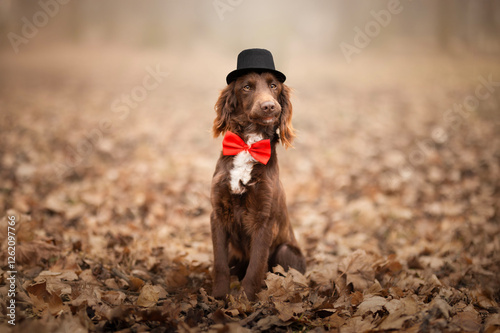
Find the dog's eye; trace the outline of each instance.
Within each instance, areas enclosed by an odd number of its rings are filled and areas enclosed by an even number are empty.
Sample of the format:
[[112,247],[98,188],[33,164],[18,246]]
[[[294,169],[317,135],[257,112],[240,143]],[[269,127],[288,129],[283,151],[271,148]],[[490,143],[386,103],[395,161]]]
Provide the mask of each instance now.
[[270,87],[272,89],[276,89],[277,87],[277,85],[275,84],[271,84]]
[[249,91],[251,89],[250,85],[246,85],[242,88],[246,91]]

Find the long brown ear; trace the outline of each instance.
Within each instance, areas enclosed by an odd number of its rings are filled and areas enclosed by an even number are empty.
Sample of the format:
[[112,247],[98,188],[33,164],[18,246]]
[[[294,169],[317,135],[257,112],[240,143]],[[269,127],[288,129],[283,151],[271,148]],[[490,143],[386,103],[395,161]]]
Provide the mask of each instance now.
[[214,137],[218,137],[222,133],[226,132],[228,130],[230,117],[236,106],[236,98],[234,92],[234,80],[222,90],[216,103],[214,108],[216,112],[216,117],[213,123],[213,129],[212,129]]
[[281,142],[285,148],[292,147],[292,143],[295,136],[295,131],[292,125],[292,116],[293,110],[292,105],[290,100],[291,90],[289,87],[283,84],[283,87],[280,95],[278,99],[282,109],[280,117],[279,133]]

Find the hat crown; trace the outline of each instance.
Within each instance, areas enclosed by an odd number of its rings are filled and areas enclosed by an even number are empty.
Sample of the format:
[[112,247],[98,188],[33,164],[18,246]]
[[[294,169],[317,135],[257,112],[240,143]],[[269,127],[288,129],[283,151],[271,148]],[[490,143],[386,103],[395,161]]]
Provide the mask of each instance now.
[[286,76],[280,72],[275,69],[274,60],[271,52],[265,49],[254,48],[241,51],[238,55],[237,60],[237,69],[233,71],[227,75],[226,79],[227,85],[239,77],[247,73],[252,72],[270,72],[274,74],[279,81],[283,82],[286,80]]
[[239,53],[237,60],[237,69],[260,68],[265,68],[275,70],[275,67],[273,57],[270,51],[263,49],[253,48],[255,49],[250,49],[244,50]]

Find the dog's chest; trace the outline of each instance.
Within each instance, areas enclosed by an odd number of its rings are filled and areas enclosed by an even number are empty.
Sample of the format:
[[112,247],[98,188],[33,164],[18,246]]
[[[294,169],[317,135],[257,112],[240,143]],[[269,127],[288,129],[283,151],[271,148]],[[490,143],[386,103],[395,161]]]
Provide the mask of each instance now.
[[[232,193],[237,194],[241,194],[246,191],[246,187],[249,183],[251,179],[251,174],[254,166],[257,162],[250,154],[248,151],[242,151],[233,157],[233,166],[230,172],[230,188]],[[251,134],[245,144],[250,145],[263,139],[262,135],[255,134]]]

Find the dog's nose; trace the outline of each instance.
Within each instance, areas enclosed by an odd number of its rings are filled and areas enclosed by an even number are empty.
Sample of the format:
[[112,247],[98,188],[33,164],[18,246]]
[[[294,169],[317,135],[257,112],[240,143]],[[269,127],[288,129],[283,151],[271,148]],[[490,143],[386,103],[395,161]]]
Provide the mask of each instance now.
[[266,101],[261,104],[261,110],[265,112],[267,112],[274,111],[275,107],[275,103],[272,101]]

